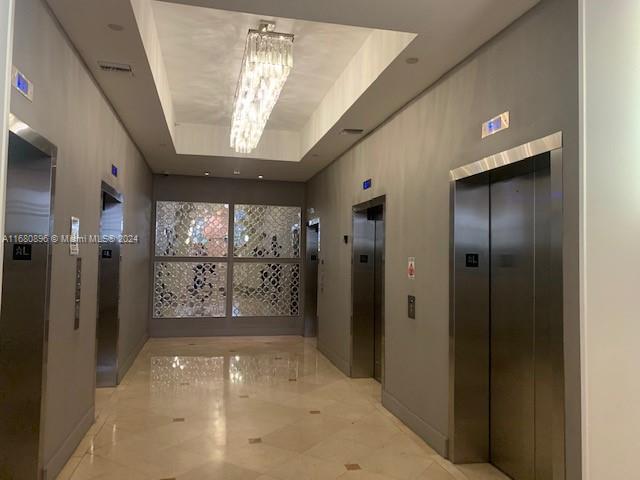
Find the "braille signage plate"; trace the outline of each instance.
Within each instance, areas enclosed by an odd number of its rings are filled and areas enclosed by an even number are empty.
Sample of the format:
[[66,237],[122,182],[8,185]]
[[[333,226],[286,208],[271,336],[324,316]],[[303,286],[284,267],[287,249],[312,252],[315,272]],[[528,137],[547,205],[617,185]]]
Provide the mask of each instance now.
[[464,257],[466,257],[465,264],[466,262],[466,267],[471,268],[478,268],[479,266],[479,254],[473,253],[469,253]]
[[28,261],[32,261],[32,245],[28,244],[13,244],[13,254],[12,256],[13,260]]

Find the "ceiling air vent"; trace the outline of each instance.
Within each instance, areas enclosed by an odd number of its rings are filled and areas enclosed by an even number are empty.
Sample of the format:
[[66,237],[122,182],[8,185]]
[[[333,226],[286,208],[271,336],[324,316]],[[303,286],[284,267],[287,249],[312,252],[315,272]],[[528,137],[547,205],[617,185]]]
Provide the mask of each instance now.
[[363,134],[364,130],[363,129],[359,129],[347,128],[340,131],[341,135],[359,135]]
[[108,72],[121,73],[126,73],[132,75],[132,68],[130,65],[126,64],[115,63],[111,62],[99,61],[98,65],[102,71]]

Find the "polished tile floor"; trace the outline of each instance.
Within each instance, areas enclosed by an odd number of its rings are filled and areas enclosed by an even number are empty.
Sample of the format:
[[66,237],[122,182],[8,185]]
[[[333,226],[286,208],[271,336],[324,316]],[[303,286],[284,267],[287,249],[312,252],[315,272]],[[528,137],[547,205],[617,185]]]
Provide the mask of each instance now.
[[120,386],[114,389],[99,389],[96,398],[96,422],[58,478],[62,480],[206,480],[269,480],[342,479],[489,480],[506,478],[487,465],[456,467],[438,455],[384,408],[380,402],[380,385],[373,380],[353,380],[343,376],[315,347],[314,342],[297,337],[153,339],[148,342]]

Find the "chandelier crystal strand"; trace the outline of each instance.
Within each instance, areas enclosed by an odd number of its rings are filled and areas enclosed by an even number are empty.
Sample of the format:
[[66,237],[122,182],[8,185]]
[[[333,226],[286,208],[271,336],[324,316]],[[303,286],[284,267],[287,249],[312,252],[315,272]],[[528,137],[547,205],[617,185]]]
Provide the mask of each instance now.
[[247,39],[244,56],[235,96],[230,139],[230,145],[238,153],[249,153],[257,147],[269,117],[279,97],[293,65],[293,35],[266,31],[250,30]]

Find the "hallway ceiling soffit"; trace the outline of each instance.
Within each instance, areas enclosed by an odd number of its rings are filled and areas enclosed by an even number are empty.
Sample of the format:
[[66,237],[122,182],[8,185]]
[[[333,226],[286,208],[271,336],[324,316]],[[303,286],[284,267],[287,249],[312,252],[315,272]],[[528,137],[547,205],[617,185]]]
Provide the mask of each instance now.
[[[362,136],[341,134],[346,129],[363,129],[366,134],[537,3],[540,0],[477,0],[473,3],[466,0],[323,0],[113,0],[46,0],[155,173],[202,175],[205,170],[213,176],[236,178],[256,178],[259,174],[270,180],[305,181],[354,145]],[[229,114],[247,28],[260,19],[275,20],[279,30],[296,34],[294,49],[294,70],[270,119],[261,144],[248,158],[239,156],[228,145]],[[98,67],[100,61],[132,65],[133,74],[106,72]],[[369,61],[373,53],[378,61]],[[406,62],[417,57],[418,63]]]

